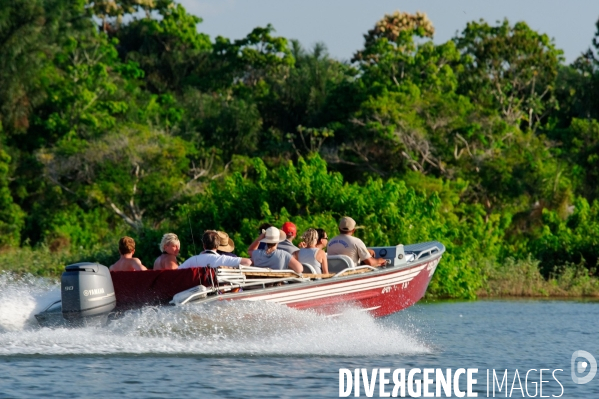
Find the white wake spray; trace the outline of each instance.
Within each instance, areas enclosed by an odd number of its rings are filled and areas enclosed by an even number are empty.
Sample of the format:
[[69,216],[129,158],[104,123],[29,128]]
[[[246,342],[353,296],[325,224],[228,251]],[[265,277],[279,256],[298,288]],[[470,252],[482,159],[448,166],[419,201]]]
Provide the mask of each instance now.
[[361,356],[428,353],[429,348],[400,326],[382,322],[359,310],[349,308],[336,317],[327,317],[311,311],[300,311],[276,304],[256,302],[229,302],[206,305],[189,305],[178,307],[146,307],[139,310],[126,312],[123,317],[113,321],[103,328],[61,328],[55,329],[35,327],[34,314],[60,295],[58,287],[46,281],[32,278],[20,280],[5,276],[0,282],[0,355],[31,354],[53,355],[68,354],[182,354],[218,356],[248,355],[253,356],[288,355]]
[[36,277],[29,275],[19,277],[11,273],[4,272],[0,272],[0,333],[11,331],[21,331],[36,327],[37,325],[34,315],[45,308],[50,302],[60,299],[60,288],[58,284],[50,280]]

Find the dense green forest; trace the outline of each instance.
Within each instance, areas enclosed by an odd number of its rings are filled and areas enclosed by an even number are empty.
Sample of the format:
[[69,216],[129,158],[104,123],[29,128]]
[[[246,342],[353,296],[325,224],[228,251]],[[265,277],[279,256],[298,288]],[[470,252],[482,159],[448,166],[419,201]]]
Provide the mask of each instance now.
[[339,216],[350,215],[366,228],[358,233],[369,246],[439,240],[448,248],[428,292],[435,296],[472,298],[478,294],[598,294],[599,286],[595,277],[599,255],[599,23],[595,37],[586,38],[590,49],[568,66],[548,35],[532,30],[526,23],[471,21],[451,41],[435,45],[433,24],[426,15],[395,12],[374,23],[350,62],[331,59],[322,43],[308,49],[296,41],[277,36],[273,26],[257,27],[242,39],[212,38],[202,32],[201,20],[171,0],[13,0],[0,2],[0,268],[56,277],[65,262],[87,259],[111,264],[117,258],[116,241],[127,233],[138,240],[136,255],[149,267],[157,255],[159,238],[166,232],[176,232],[182,240],[182,258],[195,253],[203,229],[227,230],[242,255],[262,222],[294,221],[300,229],[323,226],[333,235]]

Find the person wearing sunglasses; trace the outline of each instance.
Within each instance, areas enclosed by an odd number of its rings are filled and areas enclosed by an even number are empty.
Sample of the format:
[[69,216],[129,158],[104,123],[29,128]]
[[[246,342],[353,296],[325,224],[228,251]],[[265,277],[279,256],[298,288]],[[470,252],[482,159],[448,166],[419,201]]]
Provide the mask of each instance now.
[[318,239],[316,245],[316,247],[323,250],[323,252],[326,248],[328,243],[328,235],[325,230],[321,228],[317,228],[316,231],[318,235]]

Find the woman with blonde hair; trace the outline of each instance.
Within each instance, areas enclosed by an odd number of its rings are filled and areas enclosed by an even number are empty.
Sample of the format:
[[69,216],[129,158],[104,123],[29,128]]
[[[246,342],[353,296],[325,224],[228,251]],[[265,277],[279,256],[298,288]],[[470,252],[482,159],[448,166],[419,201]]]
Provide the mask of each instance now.
[[326,253],[321,249],[317,247],[317,245],[319,238],[317,230],[310,228],[303,233],[302,240],[305,244],[305,247],[294,253],[293,256],[301,263],[312,265],[318,274],[328,274],[328,265]]
[[163,235],[163,236],[159,247],[162,253],[154,262],[153,270],[172,270],[177,269],[179,265],[176,257],[179,253],[180,249],[180,242],[177,235],[173,233],[167,233]]

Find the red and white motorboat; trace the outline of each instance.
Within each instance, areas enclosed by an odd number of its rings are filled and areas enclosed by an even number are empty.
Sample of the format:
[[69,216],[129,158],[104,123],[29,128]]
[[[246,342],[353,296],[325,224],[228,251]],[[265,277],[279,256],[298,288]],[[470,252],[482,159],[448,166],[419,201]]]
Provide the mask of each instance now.
[[169,304],[177,306],[206,305],[220,301],[261,301],[278,303],[297,309],[312,309],[328,315],[339,313],[340,309],[349,306],[358,307],[376,316],[385,316],[409,307],[418,301],[424,294],[445,249],[441,243],[435,241],[411,245],[387,247],[371,247],[376,257],[387,259],[387,265],[382,267],[356,266],[347,256],[328,256],[330,275],[313,274],[308,265],[304,265],[304,273],[299,274],[289,270],[273,270],[254,267],[226,268],[196,268],[177,270],[134,272],[108,272],[106,267],[97,264],[83,263],[67,266],[61,282],[61,301],[54,302],[36,317],[42,326],[54,326],[68,324],[78,325],[99,320],[105,322],[109,314],[142,307]]
[[[400,253],[400,247],[373,247],[376,257],[388,258],[388,266],[376,268],[368,266],[354,266],[347,257],[329,257],[329,271],[336,271],[335,275],[329,278],[313,279],[299,283],[287,283],[280,286],[255,290],[246,289],[239,293],[227,293],[211,297],[206,297],[203,302],[222,300],[264,301],[284,304],[295,309],[314,309],[328,314],[335,313],[339,307],[350,305],[357,306],[376,316],[385,316],[401,310],[414,304],[423,296],[445,249],[443,245],[437,242],[404,246],[405,253]],[[252,268],[239,271],[219,270],[219,281],[227,280],[233,274],[245,274],[244,284],[266,284],[270,281],[262,276],[265,274]],[[282,277],[285,281],[289,281],[290,277]],[[230,280],[234,286],[236,281]],[[398,260],[398,255],[403,257]]]

